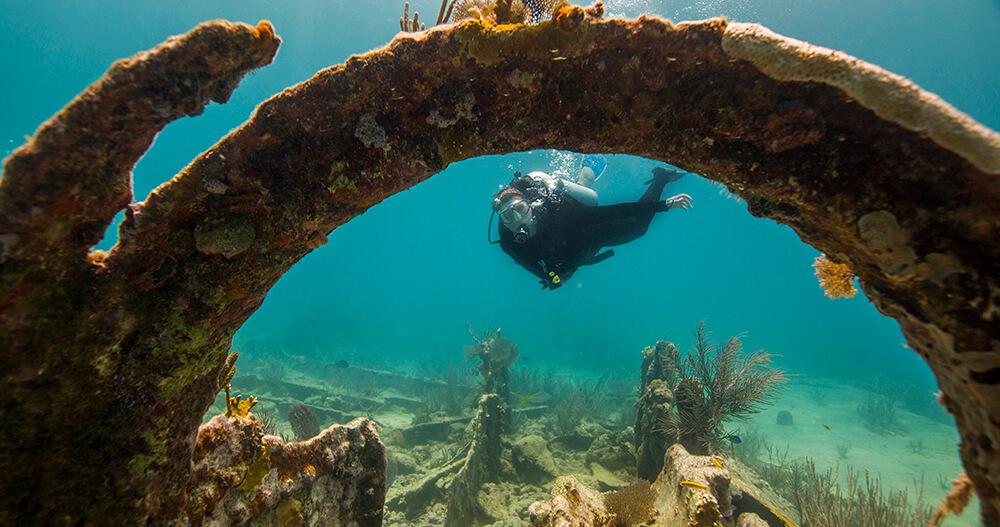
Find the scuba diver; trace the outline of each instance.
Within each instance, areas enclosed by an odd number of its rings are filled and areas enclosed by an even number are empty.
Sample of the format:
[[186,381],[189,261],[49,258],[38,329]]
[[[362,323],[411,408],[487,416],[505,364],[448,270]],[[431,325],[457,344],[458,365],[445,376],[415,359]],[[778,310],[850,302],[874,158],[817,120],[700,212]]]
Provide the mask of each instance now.
[[648,188],[638,201],[599,207],[597,193],[589,187],[602,175],[606,163],[601,156],[587,156],[575,182],[541,172],[532,172],[526,175],[515,173],[512,182],[493,197],[493,213],[500,215],[499,240],[495,242],[521,266],[539,278],[543,289],[555,290],[565,283],[579,267],[598,263],[614,255],[614,250],[605,248],[627,243],[644,235],[655,214],[675,209],[691,209],[692,197],[686,194],[679,194],[663,200],[661,194],[667,184],[680,178],[683,173],[658,167],[653,170],[653,178],[647,182]]

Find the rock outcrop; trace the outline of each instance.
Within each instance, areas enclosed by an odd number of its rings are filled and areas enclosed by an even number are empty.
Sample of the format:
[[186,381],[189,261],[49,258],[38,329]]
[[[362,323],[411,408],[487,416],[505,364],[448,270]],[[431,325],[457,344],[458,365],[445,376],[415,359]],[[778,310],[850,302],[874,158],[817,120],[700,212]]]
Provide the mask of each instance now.
[[346,425],[333,425],[307,441],[287,443],[277,436],[264,436],[260,422],[253,418],[219,415],[201,427],[192,458],[192,474],[184,520],[193,525],[244,525],[250,523],[261,525],[344,525],[377,526],[382,524],[382,506],[385,496],[386,455],[373,421],[358,419]]
[[662,421],[670,415],[674,401],[670,386],[677,379],[670,379],[663,367],[663,354],[668,353],[678,354],[677,348],[673,344],[661,341],[654,346],[645,348],[642,356],[640,396],[636,404],[636,416],[634,440],[638,478],[650,481],[655,480],[663,468],[663,459],[668,445],[667,435],[661,432]]

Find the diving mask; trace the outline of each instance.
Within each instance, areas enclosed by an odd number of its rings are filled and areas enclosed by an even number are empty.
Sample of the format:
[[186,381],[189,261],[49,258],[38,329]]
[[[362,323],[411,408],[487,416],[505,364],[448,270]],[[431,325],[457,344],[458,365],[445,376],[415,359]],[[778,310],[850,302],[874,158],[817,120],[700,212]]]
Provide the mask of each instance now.
[[499,213],[500,218],[503,223],[508,226],[516,226],[524,223],[528,221],[530,217],[530,207],[526,201],[520,198],[515,198],[510,200],[500,208]]

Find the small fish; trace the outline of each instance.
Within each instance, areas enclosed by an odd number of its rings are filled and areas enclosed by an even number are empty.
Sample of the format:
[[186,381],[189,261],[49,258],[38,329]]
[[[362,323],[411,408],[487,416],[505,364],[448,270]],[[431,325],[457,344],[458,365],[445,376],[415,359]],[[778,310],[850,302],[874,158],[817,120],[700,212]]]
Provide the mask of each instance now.
[[706,491],[710,490],[708,486],[704,484],[698,482],[687,480],[683,480],[679,482],[680,487],[681,486],[698,489]]
[[727,435],[722,437],[722,439],[727,440],[734,444],[738,444],[742,443],[742,439],[737,435],[733,434],[729,434]]
[[828,431],[832,431],[831,427],[825,424],[822,424],[823,428],[824,428]]
[[519,394],[515,393],[515,406],[520,407],[525,407],[537,404],[544,404],[551,396],[543,391],[539,391],[534,393],[525,395],[526,394]]
[[723,469],[725,468],[724,459],[719,456],[712,456],[711,455],[710,460],[714,466],[718,468]]
[[334,366],[341,369],[345,369],[349,367],[349,363],[345,360],[339,360],[334,363]]

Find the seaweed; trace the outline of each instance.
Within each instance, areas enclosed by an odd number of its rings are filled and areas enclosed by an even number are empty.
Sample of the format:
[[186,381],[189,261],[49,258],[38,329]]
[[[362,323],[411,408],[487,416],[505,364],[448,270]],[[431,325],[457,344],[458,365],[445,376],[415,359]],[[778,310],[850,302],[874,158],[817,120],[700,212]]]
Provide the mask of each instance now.
[[897,400],[889,395],[867,392],[864,398],[857,406],[857,413],[865,427],[874,432],[881,434],[900,434],[905,432],[898,420],[897,405]]
[[825,472],[818,471],[813,460],[807,459],[804,466],[806,470],[803,485],[795,489],[793,502],[798,509],[803,525],[814,526],[891,527],[909,527],[926,525],[931,516],[931,508],[924,503],[922,480],[915,483],[916,495],[912,504],[906,490],[885,490],[879,476],[874,476],[867,470],[860,474],[850,466],[847,467],[846,485],[842,488],[838,482],[837,470],[832,468]]
[[589,401],[578,391],[566,395],[554,405],[551,423],[553,428],[552,433],[558,436],[563,436],[573,434],[577,426],[581,421],[589,412]]

